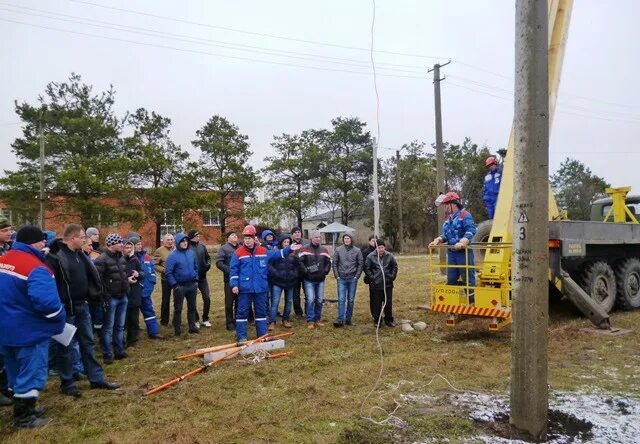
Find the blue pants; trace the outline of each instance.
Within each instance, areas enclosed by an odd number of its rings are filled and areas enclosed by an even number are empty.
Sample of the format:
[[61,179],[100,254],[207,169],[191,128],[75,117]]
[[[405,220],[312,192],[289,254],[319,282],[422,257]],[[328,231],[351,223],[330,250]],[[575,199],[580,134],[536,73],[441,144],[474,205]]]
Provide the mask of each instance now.
[[489,218],[489,219],[493,219],[495,211],[496,203],[495,201],[485,201],[485,206],[487,210]]
[[349,279],[343,279],[339,278],[337,281],[338,299],[338,313],[337,322],[339,323],[346,322],[351,322],[353,313],[355,296],[357,285],[357,281],[355,278]]
[[101,329],[104,322],[105,311],[102,304],[96,305],[92,304],[88,307],[90,307],[91,318],[93,323],[93,328],[97,330]]
[[280,287],[274,284],[271,288],[271,304],[269,316],[269,322],[274,323],[277,321],[277,314],[281,296],[284,291],[285,297],[284,308],[282,316],[283,321],[287,321],[290,319],[290,315],[293,303],[294,287],[284,288]]
[[113,357],[115,350],[115,355],[119,356],[124,354],[124,332],[128,301],[127,295],[120,298],[111,298],[108,304],[108,307],[105,313],[105,318],[101,333],[101,341],[103,356],[108,357]]
[[[79,348],[79,353],[83,367],[90,382],[98,383],[105,380],[104,372],[95,355],[95,345],[89,306],[86,304],[76,304],[74,307],[75,315],[67,317],[67,322],[76,326],[77,330],[74,336]],[[77,373],[74,360],[74,353],[71,346],[66,347],[56,342],[56,367],[61,379],[61,384],[63,388],[75,385],[72,373]]]
[[246,340],[248,336],[247,329],[249,311],[253,303],[253,310],[254,308],[257,337],[264,336],[267,332],[267,319],[266,308],[268,292],[254,293],[244,293],[240,292],[238,296],[236,320],[236,332],[238,341]]
[[0,346],[0,353],[3,357],[8,380],[8,387],[13,390],[14,398],[38,398],[39,392],[43,390],[45,386],[48,374],[48,359],[49,339],[46,339],[34,345],[21,347]]
[[142,313],[144,321],[146,325],[148,336],[155,336],[159,334],[159,327],[153,305],[153,302],[150,295],[148,296],[144,295],[141,300],[140,310]]
[[324,281],[316,282],[305,280],[304,283],[304,288],[306,300],[306,312],[307,322],[315,322],[320,321],[322,313],[323,303]]
[[196,299],[198,287],[196,282],[191,283],[180,284],[174,288],[173,292],[174,300],[174,310],[173,323],[175,336],[181,334],[182,310],[185,298],[187,302],[187,315],[188,329],[191,331],[197,330],[196,323]]
[[[466,254],[468,258],[468,264],[465,264],[465,249],[456,251],[448,250],[447,253],[447,257],[448,265],[465,265],[474,266],[474,256],[473,251],[469,249]],[[447,285],[466,285],[466,280],[467,272],[465,268],[451,267],[447,269]],[[476,286],[475,273],[475,269],[469,267],[468,272],[469,281],[468,286]],[[461,284],[457,283],[459,278],[462,282]]]

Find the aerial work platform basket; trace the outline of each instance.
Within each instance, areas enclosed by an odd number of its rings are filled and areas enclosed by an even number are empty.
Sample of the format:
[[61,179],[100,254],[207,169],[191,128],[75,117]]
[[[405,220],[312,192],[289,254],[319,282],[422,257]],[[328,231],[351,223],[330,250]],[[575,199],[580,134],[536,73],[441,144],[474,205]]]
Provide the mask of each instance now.
[[[429,246],[430,288],[430,311],[450,314],[445,323],[452,328],[459,322],[470,316],[489,318],[489,330],[496,331],[510,324],[512,319],[511,307],[512,303],[510,279],[511,271],[511,253],[512,245],[508,243],[484,243],[470,245],[463,250],[465,259],[464,264],[458,264],[440,263],[437,250],[442,248],[451,249],[450,245]],[[442,278],[439,273],[432,272],[439,269],[445,269],[448,275],[454,270],[459,271],[460,276],[455,283],[447,283],[447,278]],[[476,259],[473,264],[469,264],[470,250]],[[471,275],[475,272],[475,285],[469,285]],[[502,254],[486,255],[488,250]],[[491,261],[489,257],[498,257],[502,260]],[[501,274],[497,270],[504,270]]]

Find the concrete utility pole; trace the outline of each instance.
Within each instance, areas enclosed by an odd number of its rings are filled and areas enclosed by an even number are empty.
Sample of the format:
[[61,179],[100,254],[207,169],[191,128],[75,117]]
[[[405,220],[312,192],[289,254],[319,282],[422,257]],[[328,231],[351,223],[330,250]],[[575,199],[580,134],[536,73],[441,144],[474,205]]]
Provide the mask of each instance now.
[[516,427],[527,432],[537,439],[545,439],[547,430],[548,400],[548,336],[548,206],[549,196],[548,173],[549,123],[548,37],[548,6],[546,1],[532,0],[516,0],[515,82],[515,123],[513,226],[513,262],[512,279],[513,313],[511,374],[510,400],[511,404],[510,422]]
[[397,252],[402,252],[403,246],[403,235],[404,231],[403,224],[403,216],[402,193],[401,179],[400,168],[400,152],[398,149],[396,152],[396,171],[397,175],[396,180],[397,203],[398,219],[398,233]]
[[38,131],[39,135],[40,155],[40,160],[39,179],[40,183],[39,198],[39,216],[40,228],[45,231],[45,207],[44,184],[44,171],[45,149],[45,144],[43,130],[43,125],[42,120],[39,125]]
[[[433,73],[435,112],[436,149],[436,176],[437,194],[446,193],[445,186],[445,170],[442,133],[441,98],[440,89],[440,82],[445,79],[440,77],[440,68],[452,63],[450,61],[444,64],[434,64],[433,68],[427,71]],[[441,206],[437,208],[438,220],[438,234],[444,222],[445,214],[445,208]],[[445,249],[439,249],[440,259],[440,263],[444,263],[446,259],[446,253]],[[441,267],[441,273],[446,275],[446,269]]]

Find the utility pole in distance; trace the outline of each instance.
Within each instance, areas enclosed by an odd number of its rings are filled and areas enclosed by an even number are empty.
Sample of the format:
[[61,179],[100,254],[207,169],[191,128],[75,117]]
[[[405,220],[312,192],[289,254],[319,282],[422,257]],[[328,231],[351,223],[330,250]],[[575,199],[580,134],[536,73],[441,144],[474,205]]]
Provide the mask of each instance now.
[[39,218],[40,228],[45,231],[45,207],[44,184],[44,171],[45,149],[45,144],[43,130],[43,124],[41,119],[38,130],[39,136],[40,155],[39,162],[39,187],[40,185],[39,194]]
[[514,154],[513,237],[512,280],[513,316],[510,391],[511,414],[510,421],[516,428],[526,431],[535,439],[546,439],[548,412],[548,282],[549,196],[548,173],[549,125],[548,4],[537,0],[516,0],[515,61],[515,137]]
[[396,152],[396,171],[397,175],[396,180],[397,204],[398,218],[398,234],[397,251],[402,253],[403,245],[403,235],[404,231],[403,224],[403,211],[402,194],[402,190],[400,168],[400,152],[398,149]]
[[[446,193],[445,186],[445,170],[442,134],[441,96],[440,89],[440,82],[447,77],[440,79],[440,68],[452,63],[450,59],[446,64],[434,64],[433,68],[428,70],[428,72],[433,72],[435,115],[436,149],[436,182],[438,195]],[[438,218],[438,231],[444,222],[444,207],[439,206],[437,210]],[[445,249],[439,249],[440,257],[440,263],[444,263],[446,259],[446,253]],[[446,269],[441,267],[441,273],[445,275]]]

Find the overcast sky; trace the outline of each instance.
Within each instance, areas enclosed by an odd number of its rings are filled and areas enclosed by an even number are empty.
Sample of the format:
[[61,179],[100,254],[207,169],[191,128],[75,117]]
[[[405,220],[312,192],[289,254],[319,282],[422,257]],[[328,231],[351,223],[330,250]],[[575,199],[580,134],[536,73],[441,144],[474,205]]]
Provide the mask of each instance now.
[[[369,55],[372,2],[367,0],[280,1],[132,0],[0,0],[0,62],[4,72],[0,94],[0,151],[3,169],[16,167],[10,144],[22,131],[13,106],[14,100],[33,102],[49,81],[63,81],[75,71],[98,92],[113,84],[117,92],[116,109],[119,115],[142,106],[172,118],[174,139],[189,151],[196,132],[212,114],[224,115],[249,136],[254,155],[251,163],[260,167],[275,134],[329,126],[331,117],[356,116],[365,121],[375,136],[376,105]],[[374,40],[376,61],[380,99],[381,155],[388,158],[403,144],[415,139],[434,143],[433,87],[427,67],[453,60],[442,72],[448,77],[442,84],[444,140],[459,144],[467,136],[479,144],[497,148],[506,146],[513,116],[514,0],[476,1],[378,0]],[[640,57],[640,3],[636,0],[575,0],[550,149],[552,171],[567,156],[581,160],[615,186],[632,185],[640,194]]]

